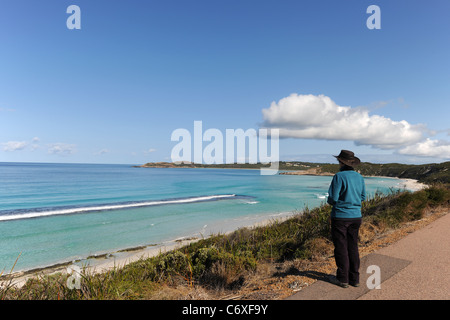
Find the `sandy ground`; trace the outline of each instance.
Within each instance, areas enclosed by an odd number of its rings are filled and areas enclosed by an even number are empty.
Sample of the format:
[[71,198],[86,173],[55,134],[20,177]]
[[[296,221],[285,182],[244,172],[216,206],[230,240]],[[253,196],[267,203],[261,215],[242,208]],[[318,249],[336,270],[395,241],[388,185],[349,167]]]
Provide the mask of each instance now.
[[[406,190],[417,191],[423,189],[426,187],[426,184],[421,183],[414,179],[398,179],[402,181],[400,183]],[[390,177],[391,179],[393,178],[391,177]],[[389,178],[388,176],[387,178]]]

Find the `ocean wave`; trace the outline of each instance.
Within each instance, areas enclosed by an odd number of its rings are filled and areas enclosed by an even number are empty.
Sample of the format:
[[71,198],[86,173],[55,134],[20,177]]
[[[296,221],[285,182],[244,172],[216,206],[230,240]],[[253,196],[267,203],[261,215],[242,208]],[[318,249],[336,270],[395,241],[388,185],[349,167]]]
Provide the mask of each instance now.
[[4,221],[35,218],[58,215],[65,215],[81,213],[105,211],[152,206],[175,204],[182,204],[200,202],[213,201],[245,197],[247,196],[238,196],[235,194],[225,194],[223,195],[212,195],[192,197],[160,200],[142,201],[119,203],[86,206],[68,207],[41,208],[12,210],[0,211],[0,222]]

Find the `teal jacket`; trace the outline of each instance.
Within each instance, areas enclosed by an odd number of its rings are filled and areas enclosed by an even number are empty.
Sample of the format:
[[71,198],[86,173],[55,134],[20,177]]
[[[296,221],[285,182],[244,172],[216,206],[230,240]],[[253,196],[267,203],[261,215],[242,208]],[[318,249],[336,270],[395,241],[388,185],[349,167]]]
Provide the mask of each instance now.
[[334,175],[329,189],[327,202],[332,206],[332,210],[331,217],[341,219],[361,218],[361,202],[366,199],[366,193],[364,179],[358,172],[344,167],[341,171]]

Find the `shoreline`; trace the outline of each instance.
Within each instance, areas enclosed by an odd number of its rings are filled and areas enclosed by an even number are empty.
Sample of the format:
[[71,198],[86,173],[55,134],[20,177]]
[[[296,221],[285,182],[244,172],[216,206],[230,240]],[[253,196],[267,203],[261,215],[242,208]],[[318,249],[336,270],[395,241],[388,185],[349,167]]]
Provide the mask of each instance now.
[[[47,266],[34,268],[5,274],[0,278],[0,283],[11,283],[12,287],[20,288],[30,279],[45,276],[49,276],[60,273],[65,274],[68,272],[68,268],[72,266],[77,266],[85,270],[86,273],[93,274],[101,273],[116,269],[120,269],[131,263],[144,259],[150,258],[170,251],[175,250],[195,242],[208,238],[217,234],[228,234],[243,228],[254,228],[267,225],[276,222],[281,222],[299,213],[293,212],[280,212],[282,213],[273,214],[261,217],[252,217],[252,222],[242,219],[240,224],[233,226],[230,224],[227,231],[223,232],[212,232],[207,236],[203,237],[201,234],[197,235],[185,236],[157,244],[151,244],[126,248],[111,252],[95,254],[88,257],[70,261],[65,261]],[[246,221],[251,223],[245,223]]]
[[380,178],[395,179],[403,181],[398,184],[402,184],[403,188],[412,191],[419,191],[427,187],[427,184],[419,182],[419,181],[415,179],[405,178],[392,177],[384,176],[364,176],[366,179],[366,177],[371,178]]
[[[267,214],[260,216],[247,216],[237,220],[232,219],[227,221],[225,233],[217,227],[212,229],[208,236],[204,236],[200,233],[184,236],[156,244],[148,244],[134,247],[130,247],[108,252],[100,252],[81,259],[61,262],[47,266],[32,268],[5,274],[0,278],[0,283],[7,283],[12,280],[12,286],[19,287],[25,284],[28,279],[60,273],[66,273],[69,266],[77,266],[89,273],[99,273],[106,272],[115,268],[123,268],[128,264],[139,260],[153,257],[159,254],[171,251],[217,234],[228,234],[242,228],[254,228],[276,222],[280,222],[300,213],[295,211],[288,212],[282,212]],[[428,186],[417,181],[419,180],[384,176],[364,176],[368,178],[378,178],[395,179],[399,180],[398,188],[413,191],[418,191]],[[222,229],[224,224],[218,224]],[[298,175],[293,172],[289,174]]]
[[[428,185],[420,182],[416,179],[406,178],[393,177],[387,176],[363,175],[364,178],[383,178],[400,180],[405,183],[402,184],[403,188],[409,190],[414,191],[418,191],[423,189]],[[329,172],[323,172],[319,173],[316,168],[306,170],[298,171],[283,171],[278,174],[283,175],[298,175],[325,176],[334,176],[334,174]]]
[[152,244],[135,247],[131,247],[97,255],[95,254],[88,257],[77,260],[61,262],[56,264],[19,271],[5,274],[0,279],[0,283],[7,283],[11,281],[11,287],[21,288],[29,279],[35,278],[39,278],[43,276],[49,276],[60,273],[66,274],[69,267],[77,266],[85,270],[85,272],[94,274],[106,272],[110,270],[123,268],[128,264],[143,259],[150,258],[159,254],[173,250],[199,240],[201,238],[187,238],[177,239],[159,244]]

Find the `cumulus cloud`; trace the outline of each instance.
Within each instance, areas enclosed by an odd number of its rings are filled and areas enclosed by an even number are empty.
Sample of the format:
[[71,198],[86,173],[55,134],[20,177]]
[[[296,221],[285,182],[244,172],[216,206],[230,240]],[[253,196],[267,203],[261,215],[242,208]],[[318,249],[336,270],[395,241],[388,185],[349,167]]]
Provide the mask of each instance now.
[[378,115],[370,115],[368,110],[360,107],[354,108],[347,106],[339,106],[330,98],[324,95],[303,95],[293,94],[287,97],[272,103],[270,107],[262,110],[264,121],[262,127],[275,128],[280,129],[280,137],[289,138],[319,139],[332,140],[350,140],[359,145],[368,145],[382,149],[392,149],[416,143],[424,139],[424,133],[427,129],[422,125],[413,125],[404,120],[397,121]]
[[75,145],[72,144],[60,143],[49,144],[48,152],[49,154],[62,155],[64,156],[73,154],[74,152],[75,154],[76,149]]
[[352,141],[357,145],[367,145],[379,149],[394,150],[396,154],[425,157],[432,157],[444,159],[450,159],[450,141],[431,139],[425,136],[436,134],[436,132],[428,129],[424,124],[411,124],[404,120],[396,121],[381,115],[371,114],[368,108],[344,106],[337,105],[331,98],[324,95],[305,95],[291,94],[291,95],[271,104],[269,108],[262,110],[264,120],[261,126],[267,128],[277,128],[281,138],[291,138]]
[[3,150],[9,152],[15,151],[22,150],[26,148],[28,144],[26,141],[8,141],[10,142],[3,143]]
[[434,157],[446,159],[450,159],[450,142],[441,140],[435,140],[427,138],[425,141],[419,142],[415,144],[407,146],[397,151],[399,154],[420,156],[427,157]]

